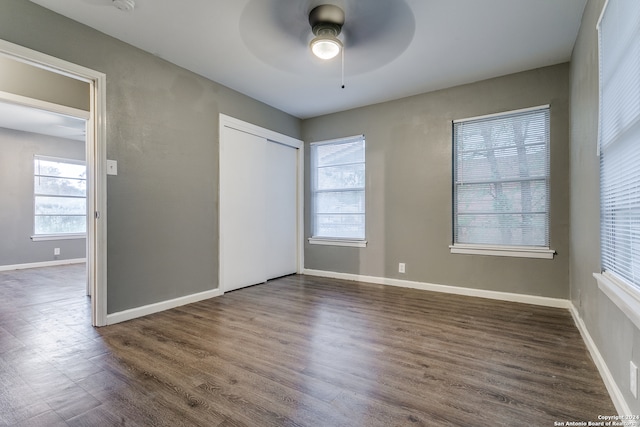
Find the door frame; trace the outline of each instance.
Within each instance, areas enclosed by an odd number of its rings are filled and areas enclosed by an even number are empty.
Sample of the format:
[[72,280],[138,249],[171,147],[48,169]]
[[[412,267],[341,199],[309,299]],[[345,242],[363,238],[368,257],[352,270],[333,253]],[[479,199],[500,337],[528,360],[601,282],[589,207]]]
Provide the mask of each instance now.
[[91,321],[93,326],[104,326],[107,322],[107,273],[106,196],[106,74],[0,39],[0,55],[59,74],[88,83],[90,87],[90,110],[87,117],[86,112],[57,104],[0,91],[0,99],[5,101],[67,115],[85,114],[79,118],[87,118],[86,159],[88,184],[87,193],[88,214],[87,219],[87,281],[88,290],[91,295]]
[[[219,133],[218,156],[219,163],[221,158],[222,139],[224,134],[223,129],[226,127],[252,134],[270,141],[289,146],[297,149],[297,195],[296,199],[297,215],[296,227],[297,257],[296,263],[297,269],[296,273],[301,274],[304,268],[304,145],[303,141],[232,117],[221,113],[219,115]],[[223,218],[219,215],[218,220],[218,289],[224,293],[225,289],[225,285],[222,280],[224,268],[223,257],[223,243],[225,238]],[[218,164],[218,193],[219,199],[218,212],[221,212],[220,206],[223,202],[220,197],[221,192],[220,179],[220,164]]]

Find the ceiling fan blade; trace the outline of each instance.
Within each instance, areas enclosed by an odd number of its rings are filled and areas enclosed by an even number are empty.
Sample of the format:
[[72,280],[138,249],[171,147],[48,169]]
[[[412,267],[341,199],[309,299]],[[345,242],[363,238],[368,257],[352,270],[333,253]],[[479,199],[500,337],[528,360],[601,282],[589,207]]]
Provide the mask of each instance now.
[[246,46],[260,60],[276,68],[293,73],[312,73],[319,72],[318,61],[310,54],[309,43],[313,37],[309,20],[309,12],[318,5],[333,4],[343,9],[345,13],[345,20],[340,38],[343,40],[347,65],[344,73],[351,75],[367,72],[382,67],[395,59],[406,49],[413,38],[415,30],[415,19],[411,10],[405,0],[342,0],[338,1],[322,0],[251,0],[244,9],[240,21],[240,34]]

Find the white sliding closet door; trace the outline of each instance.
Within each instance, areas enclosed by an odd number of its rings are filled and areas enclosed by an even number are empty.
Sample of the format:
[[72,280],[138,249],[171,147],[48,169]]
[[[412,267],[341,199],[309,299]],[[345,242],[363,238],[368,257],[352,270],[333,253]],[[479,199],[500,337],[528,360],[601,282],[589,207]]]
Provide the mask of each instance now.
[[255,135],[225,126],[221,131],[220,152],[220,281],[225,292],[264,282],[269,279],[297,272],[297,197],[298,149],[282,144],[276,143]]
[[225,127],[220,143],[220,205],[221,237],[221,279],[225,292],[267,281],[265,257],[266,245],[264,205],[266,205],[266,193],[261,189],[266,173],[266,139]]
[[267,222],[265,231],[267,238],[266,267],[268,279],[296,273],[297,269],[297,169],[297,149],[269,141],[267,145],[266,168],[266,177],[265,182],[267,186],[266,193],[267,197],[265,211]]

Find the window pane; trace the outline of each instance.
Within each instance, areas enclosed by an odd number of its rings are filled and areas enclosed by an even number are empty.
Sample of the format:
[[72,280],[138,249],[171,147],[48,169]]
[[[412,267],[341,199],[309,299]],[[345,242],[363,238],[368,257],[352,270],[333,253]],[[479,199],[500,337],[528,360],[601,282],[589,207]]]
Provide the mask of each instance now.
[[316,156],[316,164],[318,167],[330,165],[335,165],[351,163],[362,163],[365,161],[364,156],[364,140],[363,139],[352,142],[325,144],[320,144],[315,146]]
[[600,148],[601,246],[602,269],[633,285],[640,287],[640,168],[640,88],[640,3],[636,0],[609,0],[603,13],[599,29],[600,60],[599,139]]
[[640,118],[640,80],[638,76],[640,72],[640,3],[636,0],[612,0],[607,3],[599,28],[600,82],[600,112],[599,141],[602,148],[620,139]]
[[364,213],[365,209],[364,202],[364,191],[352,191],[348,192],[336,192],[316,193],[315,200],[316,214],[327,213],[333,214],[338,213]]
[[350,238],[365,239],[365,218],[364,214],[343,215],[332,215],[318,214],[316,217],[316,236],[321,237]]
[[316,189],[319,190],[335,189],[364,188],[365,184],[365,164],[359,164],[338,166],[322,167],[317,169],[316,182]]
[[86,196],[86,167],[83,161],[58,159],[39,156],[34,156],[34,234],[86,233],[86,217],[87,213]]
[[86,178],[86,167],[84,164],[68,163],[61,161],[46,160],[41,158],[36,157],[34,161],[35,163],[35,168],[34,170],[36,175],[41,175],[71,178]]
[[456,217],[457,229],[456,243],[493,245],[497,242],[502,245],[529,246],[545,246],[547,233],[546,224],[546,214],[530,214],[526,215],[520,214],[463,214]]
[[73,233],[86,233],[86,216],[35,216],[35,234],[50,234]]
[[547,212],[547,194],[546,181],[525,181],[523,182],[495,183],[462,185],[458,187],[457,212],[462,213],[476,212],[480,213],[493,212],[507,213],[516,212]]
[[458,182],[472,182],[492,180],[502,180],[517,179],[527,177],[545,177],[547,173],[547,152],[545,144],[530,146],[502,148],[493,150],[476,151],[471,153],[458,153],[457,164],[457,170]]
[[326,143],[311,144],[312,184],[313,236],[319,237],[338,238],[364,239],[365,233],[365,142],[362,136]]
[[86,215],[86,198],[80,198],[54,197],[46,196],[35,196],[35,215]]
[[86,180],[82,179],[59,178],[55,178],[40,176],[35,177],[35,185],[34,190],[36,194],[62,195],[71,196],[80,196],[84,197],[86,193]]
[[601,156],[601,228],[602,266],[604,270],[613,272],[629,282],[640,286],[640,174],[637,169],[640,162],[640,125],[638,129],[629,131],[620,139],[602,149]]
[[530,110],[454,123],[454,243],[539,246],[548,247],[549,153],[549,108]]

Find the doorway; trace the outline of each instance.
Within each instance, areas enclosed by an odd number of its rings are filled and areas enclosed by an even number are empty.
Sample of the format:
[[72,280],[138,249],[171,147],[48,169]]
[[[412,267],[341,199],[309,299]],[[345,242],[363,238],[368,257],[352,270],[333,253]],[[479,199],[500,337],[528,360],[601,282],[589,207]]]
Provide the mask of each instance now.
[[[86,264],[86,226],[87,222],[86,183],[86,132],[88,111],[69,111],[70,115],[63,115],[22,105],[0,101],[0,151],[2,155],[0,162],[0,192],[3,196],[3,202],[0,206],[0,235],[4,236],[0,244],[0,270],[12,270],[82,263]],[[85,279],[86,294],[90,292]]]
[[0,59],[9,60],[18,64],[27,65],[31,71],[45,71],[53,76],[62,76],[73,81],[85,82],[89,87],[87,111],[79,113],[79,109],[57,102],[55,98],[55,90],[43,90],[43,95],[21,92],[20,87],[32,88],[37,85],[29,84],[28,75],[21,75],[19,79],[22,85],[16,85],[13,91],[12,81],[3,81],[4,86],[0,87],[0,101],[67,116],[87,115],[86,138],[86,201],[87,205],[86,228],[87,291],[91,296],[91,325],[96,326],[106,326],[107,305],[106,290],[106,133],[106,90],[105,83],[107,78],[104,74],[24,47],[0,40]]

